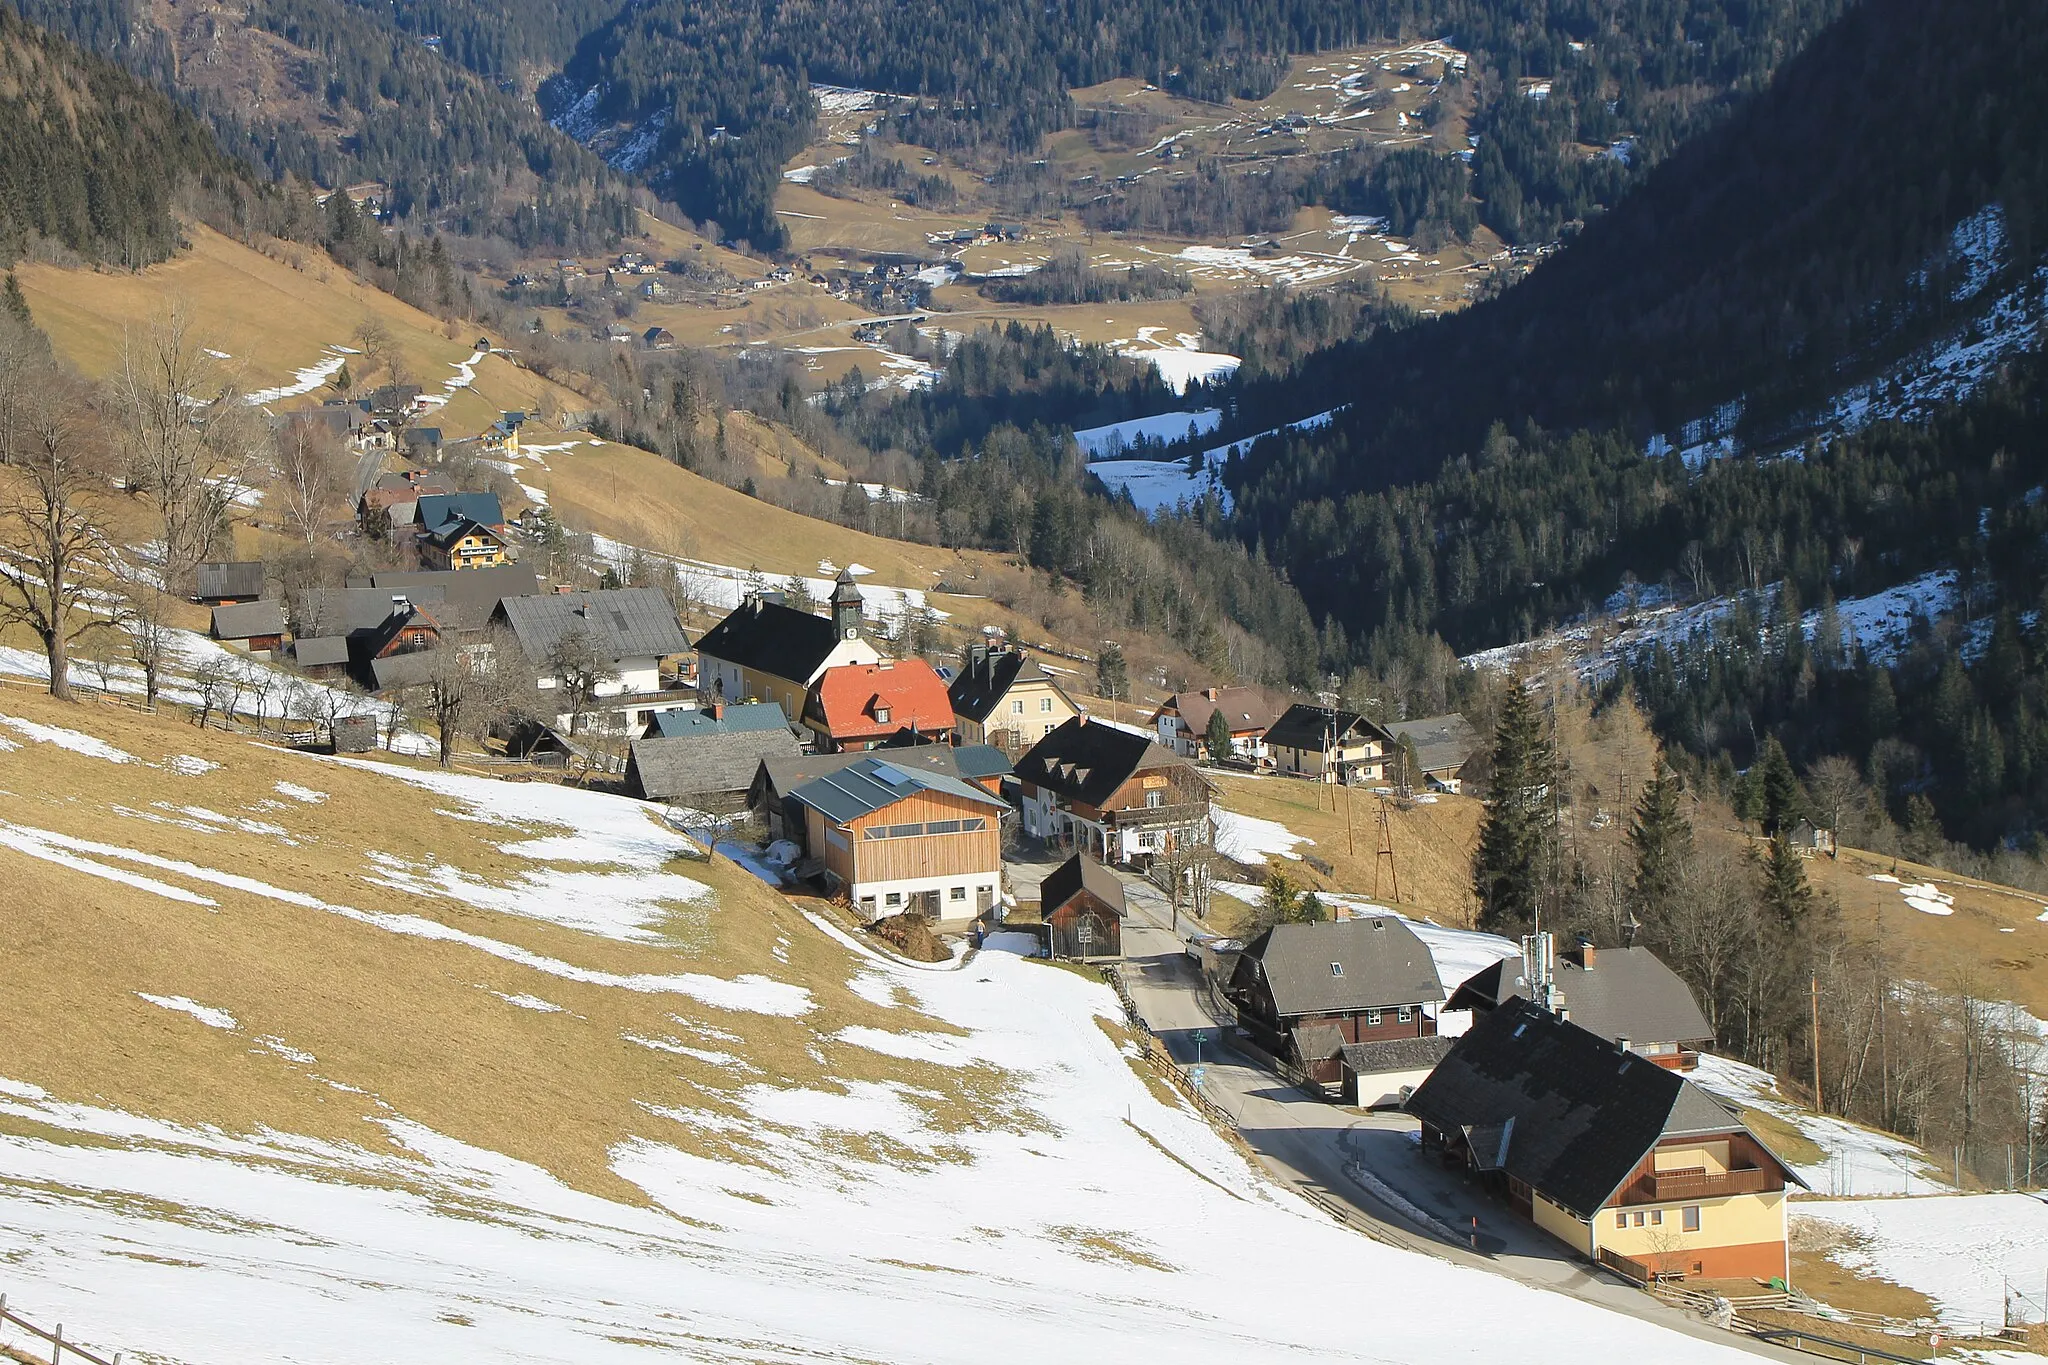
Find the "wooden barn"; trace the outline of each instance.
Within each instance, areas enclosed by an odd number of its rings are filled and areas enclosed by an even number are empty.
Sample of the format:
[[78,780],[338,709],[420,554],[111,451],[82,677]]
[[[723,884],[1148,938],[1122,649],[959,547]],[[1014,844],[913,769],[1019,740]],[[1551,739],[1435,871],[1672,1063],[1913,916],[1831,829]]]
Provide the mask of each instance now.
[[1121,957],[1121,925],[1126,909],[1123,885],[1110,870],[1084,853],[1078,852],[1045,878],[1040,889],[1041,913],[1047,928],[1052,959],[1094,960]]

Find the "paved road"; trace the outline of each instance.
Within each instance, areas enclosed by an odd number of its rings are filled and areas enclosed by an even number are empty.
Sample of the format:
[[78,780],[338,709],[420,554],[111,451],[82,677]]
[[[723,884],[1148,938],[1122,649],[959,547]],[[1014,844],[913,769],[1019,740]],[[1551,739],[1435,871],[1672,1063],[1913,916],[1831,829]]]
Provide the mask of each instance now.
[[[1239,1132],[1274,1177],[1336,1205],[1351,1226],[1377,1240],[1513,1278],[1719,1343],[1788,1362],[1812,1358],[1713,1329],[1622,1282],[1568,1257],[1549,1238],[1490,1199],[1462,1174],[1424,1156],[1413,1139],[1417,1124],[1405,1115],[1369,1116],[1307,1095],[1229,1046],[1229,1025],[1212,1014],[1179,938],[1167,928],[1168,906],[1155,887],[1137,878],[1125,878],[1130,915],[1124,927],[1125,978],[1142,1018],[1184,1067],[1200,1066],[1203,1094],[1235,1118]],[[1436,1220],[1434,1225],[1381,1198],[1345,1172],[1353,1159],[1415,1210]],[[1448,1228],[1463,1234],[1456,1242],[1444,1234]],[[1475,1218],[1478,1251],[1471,1247]]]

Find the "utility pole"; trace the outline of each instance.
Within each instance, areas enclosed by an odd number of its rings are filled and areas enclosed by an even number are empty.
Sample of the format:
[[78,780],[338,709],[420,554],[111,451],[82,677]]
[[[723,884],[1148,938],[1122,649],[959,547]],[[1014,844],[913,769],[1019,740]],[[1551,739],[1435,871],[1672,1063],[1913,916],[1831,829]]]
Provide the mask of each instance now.
[[1824,1102],[1822,1092],[1820,1037],[1819,1024],[1817,972],[1810,974],[1812,1021],[1812,1040],[1814,1071],[1814,1087],[1815,1109],[1824,1112]]
[[1397,866],[1393,846],[1386,799],[1380,796],[1378,804],[1374,894],[1375,900],[1379,899],[1379,870],[1382,860],[1386,864],[1392,884],[1393,898],[1398,907],[1400,900]]

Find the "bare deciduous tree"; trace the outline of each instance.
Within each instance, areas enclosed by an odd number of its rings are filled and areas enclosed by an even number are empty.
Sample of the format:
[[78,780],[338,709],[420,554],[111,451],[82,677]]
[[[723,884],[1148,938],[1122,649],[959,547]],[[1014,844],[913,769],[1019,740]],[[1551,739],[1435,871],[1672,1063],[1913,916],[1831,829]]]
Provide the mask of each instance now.
[[423,703],[439,734],[438,758],[443,769],[452,766],[455,742],[465,735],[477,736],[500,716],[528,713],[532,707],[533,679],[516,639],[508,630],[496,629],[484,642],[462,646],[447,646],[434,650],[427,669]]
[[126,608],[123,614],[130,656],[142,673],[147,707],[154,711],[158,699],[162,672],[169,659],[174,630],[167,618],[169,601],[164,593],[148,584],[131,584],[126,595]]
[[588,632],[579,629],[561,637],[547,652],[541,666],[543,676],[553,681],[558,704],[557,713],[569,715],[571,735],[584,730],[586,719],[603,685],[617,680],[619,675],[615,662],[600,649]]
[[347,470],[341,445],[325,425],[302,416],[285,423],[275,439],[275,468],[266,505],[278,510],[290,531],[302,541],[308,553],[313,550],[330,518],[339,506],[347,485]]
[[114,620],[92,608],[112,595],[117,586],[106,566],[112,551],[101,528],[100,490],[104,487],[101,452],[82,387],[51,368],[44,371],[38,390],[21,406],[15,462],[23,475],[17,490],[0,505],[0,547],[16,572],[0,576],[0,621],[28,627],[42,644],[49,670],[51,696],[68,700],[72,696],[68,673],[73,649],[87,634],[114,629]]
[[129,335],[112,393],[126,429],[129,489],[148,496],[163,520],[165,585],[171,591],[184,591],[194,567],[211,553],[224,527],[227,511],[245,487],[260,437],[260,423],[216,354],[200,343],[184,308],[173,304],[139,335]]

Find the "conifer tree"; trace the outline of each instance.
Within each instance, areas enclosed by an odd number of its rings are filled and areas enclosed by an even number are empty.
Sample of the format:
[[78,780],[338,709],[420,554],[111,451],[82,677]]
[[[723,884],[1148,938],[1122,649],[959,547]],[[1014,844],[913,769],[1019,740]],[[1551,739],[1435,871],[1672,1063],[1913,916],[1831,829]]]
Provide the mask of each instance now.
[[1757,814],[1766,835],[1776,835],[1787,830],[1801,817],[1805,804],[1804,797],[1785,751],[1774,734],[1766,737],[1755,768],[1755,786],[1757,797]]
[[1496,728],[1490,789],[1473,870],[1473,889],[1481,904],[1480,927],[1496,931],[1518,929],[1537,918],[1549,845],[1554,833],[1549,802],[1553,763],[1552,747],[1535,706],[1519,678],[1506,689]]
[[1795,932],[1803,926],[1812,907],[1813,893],[1806,879],[1802,860],[1783,835],[1769,840],[1760,859],[1762,875],[1761,904],[1781,929]]
[[1644,790],[1628,835],[1637,866],[1630,896],[1630,911],[1640,923],[1653,926],[1667,921],[1682,892],[1694,847],[1693,829],[1683,805],[1679,777],[1660,761],[1656,774]]
[[24,329],[34,327],[32,314],[15,272],[10,270],[7,274],[4,289],[0,289],[0,310]]
[[1205,742],[1210,758],[1216,761],[1227,759],[1232,751],[1230,727],[1219,704],[1211,713],[1205,732]]

